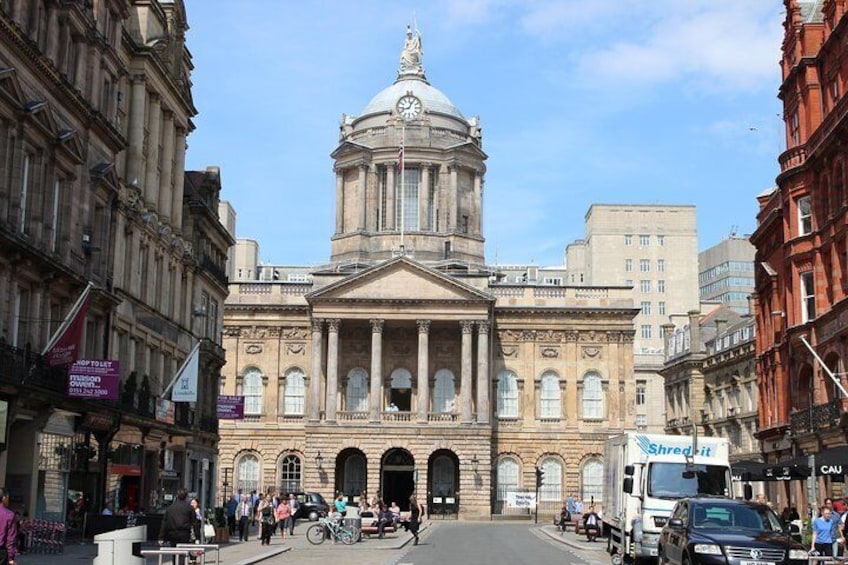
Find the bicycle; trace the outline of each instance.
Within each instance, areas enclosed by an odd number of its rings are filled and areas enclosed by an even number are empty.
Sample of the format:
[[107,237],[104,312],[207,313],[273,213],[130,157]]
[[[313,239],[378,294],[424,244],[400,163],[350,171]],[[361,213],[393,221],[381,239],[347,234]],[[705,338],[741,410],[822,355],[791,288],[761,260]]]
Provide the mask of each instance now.
[[333,519],[328,517],[324,517],[320,519],[318,524],[310,526],[306,533],[307,540],[314,545],[321,545],[327,538],[327,533],[334,542],[339,541],[346,545],[351,545],[359,539],[360,533],[357,527],[345,525],[341,519]]

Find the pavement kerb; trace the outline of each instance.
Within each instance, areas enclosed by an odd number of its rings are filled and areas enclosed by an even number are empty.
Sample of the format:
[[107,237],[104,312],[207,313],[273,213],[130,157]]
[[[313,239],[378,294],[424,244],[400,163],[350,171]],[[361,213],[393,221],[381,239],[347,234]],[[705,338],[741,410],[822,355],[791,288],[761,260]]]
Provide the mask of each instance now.
[[292,550],[292,548],[288,546],[282,546],[270,551],[240,560],[232,563],[232,565],[252,565],[278,555]]
[[606,551],[606,538],[600,538],[595,542],[588,542],[584,536],[578,536],[571,532],[561,532],[556,526],[550,525],[544,525],[539,528],[541,532],[553,540],[576,549],[587,551]]

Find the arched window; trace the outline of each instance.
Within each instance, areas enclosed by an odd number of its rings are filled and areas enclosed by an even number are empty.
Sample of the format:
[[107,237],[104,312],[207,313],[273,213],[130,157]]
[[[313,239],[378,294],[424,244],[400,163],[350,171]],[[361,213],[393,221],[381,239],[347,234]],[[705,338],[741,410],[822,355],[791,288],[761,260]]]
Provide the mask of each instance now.
[[236,489],[240,489],[244,493],[249,493],[252,491],[260,491],[260,466],[258,458],[252,454],[246,454],[239,460],[237,468]]
[[453,413],[455,410],[455,378],[452,372],[447,369],[439,369],[435,375],[435,379],[433,401],[433,410],[436,412]]
[[582,481],[582,499],[588,503],[592,501],[597,502],[602,501],[603,481],[603,464],[598,458],[591,458],[584,463],[581,475]]
[[245,407],[243,412],[247,415],[261,415],[263,403],[263,379],[262,374],[257,368],[251,367],[246,370],[243,376],[242,385],[242,393],[244,397]]
[[582,402],[583,413],[582,415],[583,419],[602,419],[604,414],[602,381],[599,374],[592,372],[586,374],[583,379]]
[[296,455],[292,454],[287,454],[280,459],[280,464],[278,472],[279,478],[279,491],[282,493],[299,492],[302,490],[301,483],[301,471],[302,467],[300,458]]
[[519,466],[518,462],[511,458],[503,458],[498,462],[497,469],[497,501],[506,501],[508,492],[518,491],[519,483]]
[[540,467],[543,472],[543,484],[540,489],[540,499],[543,501],[549,501],[557,502],[563,500],[562,491],[562,465],[558,459],[551,457],[547,457],[541,462]]
[[560,385],[558,375],[553,372],[547,372],[542,375],[540,385],[540,413],[542,418],[561,418],[561,402]]
[[304,412],[304,400],[305,396],[304,375],[300,369],[291,369],[286,373],[285,380],[284,413],[288,415],[302,415]]
[[368,396],[367,373],[362,368],[357,368],[350,371],[348,377],[346,397],[347,411],[354,412],[368,411]]
[[455,475],[456,467],[453,460],[448,455],[439,455],[433,460],[432,473],[432,491],[434,496],[453,496],[455,493]]
[[518,418],[518,388],[517,377],[515,373],[511,371],[504,371],[499,374],[497,393],[497,404],[498,416],[501,418]]
[[343,493],[354,497],[366,489],[366,460],[364,456],[358,453],[349,456],[345,461],[344,466],[344,476]]

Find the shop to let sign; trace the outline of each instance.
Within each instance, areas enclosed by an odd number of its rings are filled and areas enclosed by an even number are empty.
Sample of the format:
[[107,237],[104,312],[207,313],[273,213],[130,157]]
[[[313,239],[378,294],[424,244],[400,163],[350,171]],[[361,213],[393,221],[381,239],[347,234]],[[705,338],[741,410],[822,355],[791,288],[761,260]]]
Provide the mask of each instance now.
[[118,360],[78,360],[72,364],[68,373],[67,393],[68,397],[107,400],[117,400],[119,396],[120,372]]

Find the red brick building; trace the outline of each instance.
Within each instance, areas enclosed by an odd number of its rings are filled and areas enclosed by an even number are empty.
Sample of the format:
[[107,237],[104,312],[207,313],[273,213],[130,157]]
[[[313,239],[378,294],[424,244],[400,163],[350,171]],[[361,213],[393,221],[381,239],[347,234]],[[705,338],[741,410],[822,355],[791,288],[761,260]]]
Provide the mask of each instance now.
[[[848,403],[840,398],[839,390],[803,342],[808,341],[821,359],[844,384],[848,352],[848,204],[845,187],[848,128],[848,96],[848,59],[845,45],[848,40],[848,0],[785,1],[786,15],[782,59],[782,82],[778,97],[783,101],[787,150],[779,157],[780,169],[776,187],[759,196],[758,226],[750,241],[757,247],[756,268],[757,363],[760,393],[759,437],[766,462],[783,464],[775,468],[786,479],[799,479],[812,472],[818,477],[819,502],[829,494],[842,492],[841,480],[848,468],[845,430],[848,420],[841,416]],[[804,480],[781,480],[770,483],[768,496],[781,508],[790,502],[805,507],[806,493]],[[812,469],[808,467],[810,454],[816,455]]]

